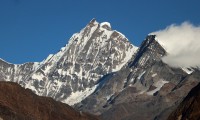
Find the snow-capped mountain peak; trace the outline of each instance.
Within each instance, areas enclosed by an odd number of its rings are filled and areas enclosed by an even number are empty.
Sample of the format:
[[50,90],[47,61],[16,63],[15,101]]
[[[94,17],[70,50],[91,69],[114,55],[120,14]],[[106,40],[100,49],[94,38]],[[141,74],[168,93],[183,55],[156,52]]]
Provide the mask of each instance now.
[[[112,30],[110,23],[106,22],[99,23],[93,18],[81,31],[72,35],[67,44],[63,47],[55,54],[50,54],[46,59],[39,63],[34,63],[29,66],[30,67],[29,71],[25,70],[21,77],[12,79],[14,82],[14,80],[20,84],[24,87],[30,89],[39,95],[52,97],[57,100],[67,103],[71,105],[81,101],[89,95],[92,94],[98,85],[98,81],[101,77],[110,73],[115,72],[121,69],[132,57],[136,53],[137,47],[133,46],[123,34],[115,30]],[[17,67],[12,67],[13,71],[22,71]],[[84,93],[84,96],[80,97],[80,93]],[[27,71],[30,74],[24,77]],[[31,67],[31,65],[34,66],[36,67]]]
[[81,31],[72,35],[67,44],[63,47],[55,54],[50,54],[46,59],[41,62],[29,63],[25,63],[20,65],[12,64],[0,59],[0,78],[4,81],[11,81],[19,83],[22,86],[30,89],[39,95],[51,97],[57,100],[68,104],[84,112],[89,112],[98,115],[104,119],[133,119],[133,115],[137,119],[164,119],[173,107],[174,108],[179,101],[186,96],[188,91],[193,87],[199,83],[199,68],[182,67],[174,68],[163,62],[163,56],[169,55],[168,49],[165,49],[165,44],[162,44],[156,35],[148,35],[139,48],[132,45],[124,35],[116,30],[112,30],[110,23],[106,22],[99,23],[93,18]]

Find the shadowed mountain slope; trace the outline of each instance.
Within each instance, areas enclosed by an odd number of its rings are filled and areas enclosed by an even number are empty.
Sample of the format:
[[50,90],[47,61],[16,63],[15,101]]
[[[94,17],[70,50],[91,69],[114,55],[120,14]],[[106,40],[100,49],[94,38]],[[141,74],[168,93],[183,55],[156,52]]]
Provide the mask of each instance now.
[[71,107],[65,104],[56,101],[51,98],[45,97],[41,97],[34,94],[31,90],[22,88],[21,86],[15,83],[9,82],[0,82],[0,118],[4,120],[97,120],[97,118],[91,115],[85,113],[79,112],[75,110]]
[[187,96],[174,112],[169,116],[168,120],[199,120],[200,118],[200,84],[199,84],[191,90]]

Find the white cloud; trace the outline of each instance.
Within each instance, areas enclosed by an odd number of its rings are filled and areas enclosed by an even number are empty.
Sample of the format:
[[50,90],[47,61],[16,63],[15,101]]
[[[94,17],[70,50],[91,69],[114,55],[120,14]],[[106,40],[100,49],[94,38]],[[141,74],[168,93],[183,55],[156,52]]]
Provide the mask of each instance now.
[[195,26],[188,22],[185,22],[180,25],[176,25],[174,24],[169,26],[163,30],[151,33],[152,34],[156,35],[156,37],[158,41],[166,50],[168,54],[162,58],[163,61],[171,66],[176,67],[195,67],[200,66],[200,26]]

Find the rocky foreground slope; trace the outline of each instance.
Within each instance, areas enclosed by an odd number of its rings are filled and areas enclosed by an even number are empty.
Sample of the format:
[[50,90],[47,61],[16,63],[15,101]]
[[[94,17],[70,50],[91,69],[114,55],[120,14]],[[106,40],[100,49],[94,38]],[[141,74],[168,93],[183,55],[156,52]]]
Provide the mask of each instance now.
[[2,82],[1,80],[0,85],[0,118],[4,120],[98,120],[97,117],[81,112],[79,112],[75,110],[71,107],[65,104],[56,101],[51,98],[36,96],[31,90],[22,88],[21,86],[15,83],[9,82]]

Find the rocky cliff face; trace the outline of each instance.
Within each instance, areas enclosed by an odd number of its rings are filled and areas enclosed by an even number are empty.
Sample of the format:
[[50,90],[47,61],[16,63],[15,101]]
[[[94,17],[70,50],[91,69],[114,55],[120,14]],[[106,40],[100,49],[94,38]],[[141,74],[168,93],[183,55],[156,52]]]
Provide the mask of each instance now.
[[97,120],[98,118],[94,116],[87,114],[88,113],[79,112],[75,110],[69,106],[60,102],[57,102],[51,98],[36,96],[31,90],[22,88],[21,86],[15,83],[7,82],[2,82],[1,80],[0,85],[0,119],[7,120]]

